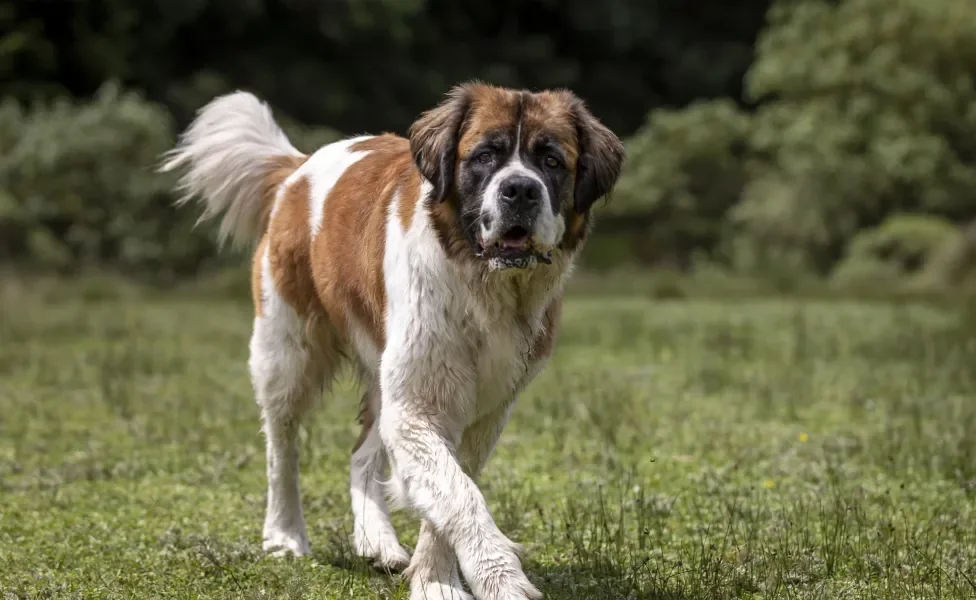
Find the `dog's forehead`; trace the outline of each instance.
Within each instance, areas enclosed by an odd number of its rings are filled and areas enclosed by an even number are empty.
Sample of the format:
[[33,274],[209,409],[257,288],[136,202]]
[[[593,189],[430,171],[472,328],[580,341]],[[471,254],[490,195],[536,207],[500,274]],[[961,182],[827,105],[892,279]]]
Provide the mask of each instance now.
[[540,138],[547,138],[552,142],[560,145],[571,161],[575,161],[578,150],[577,128],[572,97],[566,92],[540,92],[529,96],[523,106],[521,118],[523,141],[530,144]]
[[541,138],[560,145],[569,159],[575,161],[577,150],[576,126],[571,95],[565,92],[532,92],[485,86],[473,90],[465,125],[458,147],[461,156],[465,156],[479,143],[490,136],[502,133],[513,135],[518,131],[521,143],[530,146]]

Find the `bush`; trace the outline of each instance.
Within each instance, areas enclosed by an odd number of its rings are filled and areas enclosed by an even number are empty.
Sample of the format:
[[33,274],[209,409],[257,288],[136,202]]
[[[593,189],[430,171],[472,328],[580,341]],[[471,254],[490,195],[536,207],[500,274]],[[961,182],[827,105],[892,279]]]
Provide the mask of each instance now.
[[927,285],[950,290],[957,289],[964,287],[970,289],[976,287],[976,243],[976,220],[972,220],[961,229],[958,235],[952,236],[938,249],[927,263],[925,269],[920,278]]
[[686,256],[699,252],[738,271],[787,273],[809,271],[823,276],[833,270],[858,232],[899,213],[926,214],[959,222],[976,218],[976,4],[968,0],[780,0],[768,13],[768,24],[757,42],[756,60],[747,74],[748,99],[758,106],[753,114],[745,114],[728,101],[702,102],[678,111],[660,110],[651,114],[646,126],[629,141],[629,162],[618,186],[619,202],[614,207],[648,223],[645,243],[658,256],[673,253]]
[[36,266],[65,271],[96,265],[107,265],[131,272],[147,270],[160,275],[194,270],[212,251],[212,244],[204,234],[193,229],[194,216],[171,207],[173,179],[153,172],[161,153],[173,145],[172,127],[167,112],[131,93],[123,93],[113,84],[104,85],[92,102],[80,103],[63,100],[37,107],[26,113],[8,102],[0,113],[0,132],[4,133],[7,160],[0,167],[0,188],[3,200],[0,216],[0,252],[7,258],[28,260]]
[[910,278],[927,270],[935,259],[948,247],[957,245],[962,236],[957,227],[946,219],[932,216],[899,214],[890,217],[878,227],[863,230],[852,239],[844,259],[838,265],[833,274],[834,281],[840,284],[850,284],[860,281],[867,286],[881,283],[908,282]]
[[679,263],[687,265],[697,250],[709,251],[720,240],[725,213],[737,202],[746,179],[745,144],[750,127],[750,118],[728,99],[696,103],[682,110],[659,110],[651,113],[646,124],[628,142],[628,159],[609,208],[610,212],[640,214],[647,221],[646,252],[652,261],[656,253],[658,259],[677,258]]
[[849,247],[848,257],[871,257],[896,266],[902,273],[915,273],[922,269],[942,247],[957,240],[960,234],[956,226],[946,219],[927,215],[894,215],[877,227],[864,230],[854,237]]
[[[796,232],[814,264],[823,270],[835,261],[856,231],[900,212],[923,213],[959,220],[976,214],[976,96],[973,74],[976,70],[976,5],[969,0],[850,0],[839,4],[820,0],[779,1],[769,12],[769,24],[757,43],[757,58],[746,79],[751,99],[762,103],[755,117],[749,145],[755,156],[767,163],[778,179],[803,189],[802,199],[746,198],[744,202],[760,205],[772,203],[811,227]],[[767,221],[768,207],[750,207],[745,220],[760,230],[782,219]]]
[[[157,280],[194,273],[206,266],[220,262],[211,227],[194,227],[198,214],[190,207],[179,209],[173,206],[175,177],[154,172],[162,153],[174,144],[173,125],[167,111],[135,94],[121,91],[117,85],[106,83],[90,103],[64,100],[36,106],[27,113],[11,100],[0,105],[0,149],[7,159],[0,166],[0,258],[62,272],[94,267],[108,268]],[[333,130],[305,128],[284,116],[283,123],[298,148],[310,151],[339,137]]]

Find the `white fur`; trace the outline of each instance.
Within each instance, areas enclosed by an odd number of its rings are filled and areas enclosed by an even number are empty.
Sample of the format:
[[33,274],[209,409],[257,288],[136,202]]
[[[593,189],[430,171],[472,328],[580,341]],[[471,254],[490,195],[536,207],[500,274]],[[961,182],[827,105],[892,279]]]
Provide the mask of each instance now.
[[310,181],[309,213],[310,231],[312,238],[321,230],[324,210],[324,205],[329,193],[344,172],[359,160],[369,153],[364,151],[350,152],[349,147],[373,136],[360,136],[339,141],[326,145],[313,154],[309,159],[293,176],[298,177],[307,176]]
[[352,346],[360,366],[372,377],[376,377],[379,371],[380,355],[376,345],[364,326],[353,316],[350,315],[347,318],[347,325]]
[[268,489],[266,517],[263,532],[264,550],[279,553],[289,552],[299,555],[307,554],[309,550],[299,488],[297,435],[301,416],[309,409],[327,377],[327,365],[321,356],[321,349],[310,343],[305,331],[305,323],[288,303],[281,298],[276,289],[267,249],[261,257],[261,316],[256,317],[250,344],[249,366],[257,402],[261,410],[267,446],[267,467]]
[[177,203],[182,205],[194,197],[202,198],[204,207],[200,220],[206,220],[223,214],[218,232],[221,245],[229,239],[237,247],[255,239],[261,234],[262,192],[264,188],[265,172],[262,166],[271,158],[282,155],[302,156],[275,122],[270,107],[250,93],[238,91],[214,99],[198,111],[196,118],[181,136],[176,147],[165,154],[160,170],[165,172],[180,168],[187,168],[178,185],[184,194]]
[[[354,522],[353,545],[357,555],[370,558],[379,566],[390,569],[399,569],[408,565],[410,557],[400,545],[388,513],[381,481],[386,474],[388,463],[375,422],[362,445],[354,452],[350,464],[350,492]],[[374,414],[380,413],[379,390],[373,385],[369,391],[366,400]]]
[[[395,214],[388,219],[385,261],[388,337],[381,361],[382,406],[378,427],[391,461],[393,486],[401,501],[421,514],[426,523],[411,564],[411,588],[424,589],[431,584],[420,575],[429,571],[424,564],[453,564],[452,552],[459,560],[460,570],[478,598],[526,599],[540,597],[521,569],[517,546],[497,528],[474,479],[492,451],[518,392],[541,367],[526,361],[532,342],[541,331],[544,311],[561,286],[567,258],[556,257],[547,277],[533,271],[513,275],[497,274],[486,281],[468,267],[449,262],[436,238],[427,212],[418,210],[408,231],[403,231]],[[522,277],[538,277],[540,285],[531,285],[528,296],[520,298],[514,287]],[[442,572],[437,586],[446,585]],[[463,590],[449,585],[459,596]],[[430,194],[426,187],[421,201]]]
[[404,573],[410,582],[410,600],[472,600],[472,596],[465,591],[458,571],[456,558],[448,540],[438,532],[429,521],[423,520],[417,545],[409,569]]

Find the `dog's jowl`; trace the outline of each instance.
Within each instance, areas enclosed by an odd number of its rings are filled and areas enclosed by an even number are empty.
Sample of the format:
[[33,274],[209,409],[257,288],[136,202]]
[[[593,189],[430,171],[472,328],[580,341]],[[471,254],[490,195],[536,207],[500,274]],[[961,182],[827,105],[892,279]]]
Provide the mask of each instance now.
[[[361,408],[362,432],[353,450],[350,471],[355,550],[381,567],[407,570],[413,599],[469,598],[460,578],[480,600],[517,600],[542,596],[522,570],[518,547],[497,528],[476,482],[508,418],[516,397],[548,362],[558,328],[563,285],[591,227],[591,208],[614,187],[624,156],[622,144],[570,91],[527,92],[474,83],[458,86],[410,127],[408,139],[390,135],[356,137],[330,144],[307,156],[295,149],[275,123],[267,106],[249,93],[238,92],[217,98],[202,108],[161,168],[181,171],[185,200],[199,198],[205,217],[219,218],[221,238],[255,246],[252,275],[255,312],[249,366],[267,445],[268,499],[263,534],[266,551],[302,555],[310,552],[299,488],[297,433],[301,420],[328,385],[344,360],[354,360],[365,391]],[[422,516],[421,535],[412,556],[399,544],[386,507],[387,493]]]

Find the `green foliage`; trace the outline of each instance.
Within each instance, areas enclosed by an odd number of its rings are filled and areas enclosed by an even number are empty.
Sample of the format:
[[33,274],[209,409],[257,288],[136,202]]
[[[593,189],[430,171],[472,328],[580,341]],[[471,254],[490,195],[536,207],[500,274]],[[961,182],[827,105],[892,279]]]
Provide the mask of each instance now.
[[[0,149],[6,157],[0,165],[0,258],[25,260],[37,267],[64,271],[87,267],[107,267],[158,280],[192,273],[219,259],[211,230],[193,227],[197,217],[193,210],[173,207],[175,177],[155,172],[161,154],[173,146],[173,124],[167,110],[131,92],[124,92],[115,84],[106,84],[91,102],[73,102],[63,99],[34,105],[28,112],[9,99],[0,106]],[[329,128],[306,128],[282,114],[280,120],[296,146],[308,153],[340,136]]]
[[[748,116],[727,101],[694,104],[678,111],[655,111],[629,144],[630,159],[619,188],[623,199],[617,210],[633,212],[649,223],[648,246],[667,240],[652,260],[667,261],[669,253],[688,254],[688,246],[740,271],[810,271],[828,274],[842,258],[852,240],[859,239],[844,270],[847,275],[873,268],[887,278],[905,272],[904,266],[875,264],[886,260],[863,257],[862,246],[879,235],[913,235],[939,228],[932,223],[963,222],[976,215],[976,4],[967,0],[853,0],[838,3],[819,0],[776,2],[757,43],[756,59],[747,75],[747,93],[758,108]],[[858,233],[896,215],[919,215],[915,220],[901,217],[861,239]]]
[[855,232],[864,225],[879,222],[892,212],[915,212],[959,218],[976,212],[976,90],[972,73],[976,72],[976,4],[963,0],[854,0],[837,4],[808,0],[777,3],[769,13],[770,22],[757,44],[757,59],[747,75],[747,90],[754,99],[764,101],[757,113],[750,146],[755,154],[768,162],[780,180],[813,192],[790,198],[750,198],[745,201],[779,205],[788,214],[801,215],[811,203],[815,212],[808,235],[800,238],[818,267],[829,264]]
[[[154,157],[169,145],[173,132],[210,98],[236,88],[252,89],[268,100],[296,146],[309,152],[347,132],[402,130],[452,83],[478,76],[502,85],[573,88],[619,133],[637,129],[627,142],[629,156],[613,201],[606,207],[588,265],[603,268],[627,262],[689,268],[707,262],[739,274],[770,274],[785,287],[802,275],[896,279],[907,273],[903,266],[862,251],[865,241],[910,216],[962,223],[976,220],[976,4],[968,0],[786,0],[729,5],[712,1],[676,8],[626,0],[611,0],[596,8],[591,2],[482,4],[385,0],[360,4],[351,0],[286,7],[267,0],[253,0],[238,6],[212,0],[166,3],[155,0],[76,2],[57,12],[41,10],[41,4],[0,2],[0,73],[12,81],[4,91],[22,102],[47,98],[28,113],[12,102],[0,104],[0,152],[12,157],[0,170],[0,255],[67,268],[97,262],[134,270],[189,273],[214,257],[209,234],[172,210],[167,180],[151,172]],[[973,261],[965,238],[944,247],[925,269],[955,282]],[[85,97],[97,82],[116,78],[144,96],[105,92],[90,106],[51,98]],[[750,68],[752,40],[766,14]],[[739,80],[743,73],[747,108],[742,107]],[[177,34],[188,41],[171,52]],[[658,106],[638,124],[648,105]]]
[[709,249],[720,237],[726,212],[736,203],[746,181],[746,167],[743,157],[751,119],[728,99],[694,103],[686,109],[652,111],[646,124],[628,142],[628,159],[615,192],[615,201],[609,206],[612,211],[647,215],[647,244],[649,248],[674,252],[682,262],[689,259],[691,250]]
[[0,193],[4,199],[0,222],[0,254],[9,257],[30,257],[36,264],[62,269],[105,263],[127,270],[139,267],[180,271],[194,265],[211,250],[203,237],[192,232],[187,217],[168,210],[172,180],[152,172],[159,155],[173,144],[169,113],[132,93],[123,93],[114,85],[105,85],[91,103],[74,103],[64,100],[38,105],[26,113],[8,101],[0,112],[0,127],[6,159],[0,166]]
[[944,248],[956,245],[962,236],[957,227],[946,219],[934,216],[897,214],[890,217],[879,226],[863,230],[855,235],[849,245],[845,257],[834,270],[833,279],[838,284],[849,287],[857,284],[866,286],[896,283],[923,272]]
[[329,127],[313,127],[305,126],[286,115],[276,114],[275,118],[294,146],[301,151],[310,154],[327,144],[337,141],[343,137],[341,133]]
[[959,235],[952,236],[932,257],[927,263],[925,271],[920,278],[925,284],[956,290],[962,287],[971,287],[976,280],[976,219],[962,228]]
[[201,75],[221,83],[213,92],[224,93],[240,87],[253,90],[305,124],[327,124],[349,133],[382,130],[403,132],[414,118],[458,81],[474,78],[521,87],[568,87],[578,92],[611,127],[626,134],[637,128],[650,105],[666,103],[677,107],[699,97],[740,96],[742,76],[751,61],[751,46],[770,0],[743,0],[732,5],[722,0],[700,0],[694,3],[649,3],[645,0],[593,0],[466,2],[451,0],[333,0],[314,2],[281,2],[277,0],[75,0],[57,3],[19,0],[0,0],[0,75],[5,92],[27,102],[35,97],[65,94],[87,98],[104,80],[119,79],[170,109],[181,125],[203,101],[195,88]]
[[953,243],[960,235],[958,229],[949,221],[939,217],[916,215],[894,215],[877,227],[861,231],[852,240],[848,249],[848,258],[871,258],[892,264],[902,271],[908,273],[916,272],[923,268],[939,249],[948,243]]

